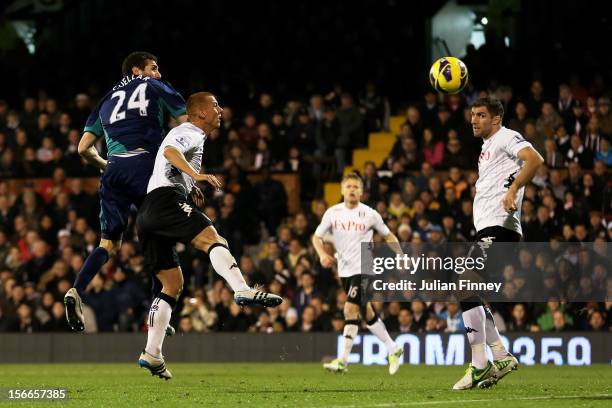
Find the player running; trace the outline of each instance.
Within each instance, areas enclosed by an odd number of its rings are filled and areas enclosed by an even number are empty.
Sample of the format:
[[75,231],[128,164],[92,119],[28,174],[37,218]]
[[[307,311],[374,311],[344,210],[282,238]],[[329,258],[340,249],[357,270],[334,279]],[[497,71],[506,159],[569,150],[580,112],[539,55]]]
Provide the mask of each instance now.
[[223,110],[219,105],[214,95],[206,92],[200,92],[190,96],[187,102],[188,121],[170,131],[162,143],[155,160],[153,173],[148,184],[147,193],[137,217],[137,226],[146,262],[163,285],[162,291],[154,300],[149,313],[147,345],[139,357],[139,365],[149,370],[152,375],[168,380],[173,376],[165,366],[162,348],[166,328],[183,286],[183,278],[174,244],[180,241],[208,253],[212,266],[227,282],[234,292],[235,302],[239,305],[259,304],[268,307],[278,306],[282,301],[281,297],[252,288],[247,285],[235,260],[228,248],[226,240],[218,234],[211,221],[202,211],[204,201],[200,191],[195,186],[197,181],[206,181],[219,190],[221,184],[214,175],[200,174],[204,143],[207,134],[219,127]]
[[[127,227],[131,204],[139,207],[146,194],[146,187],[153,168],[155,155],[163,139],[164,115],[168,113],[182,122],[186,120],[184,98],[167,84],[160,81],[161,77],[156,56],[146,52],[134,52],[127,56],[122,65],[123,78],[104,96],[88,118],[78,148],[79,153],[90,164],[103,170],[99,190],[101,209],[100,215],[101,237],[99,246],[88,256],[76,278],[73,286],[64,297],[67,320],[72,329],[79,332],[85,330],[81,296],[89,283],[101,268],[121,247],[122,235]],[[102,159],[94,145],[96,138],[105,136],[109,160]]]
[[[504,113],[502,104],[494,96],[480,99],[472,105],[471,118],[474,136],[484,139],[478,164],[479,172],[474,203],[474,222],[477,232],[476,242],[519,242],[522,234],[520,219],[524,187],[532,180],[543,160],[539,153],[517,132],[501,126]],[[454,385],[453,390],[463,390],[473,388],[477,385],[482,388],[490,386],[518,367],[518,361],[503,345],[489,308],[484,306],[479,296],[462,300],[463,319],[467,335],[472,351],[472,360],[463,377]],[[493,355],[493,364],[488,359],[485,348],[485,343],[491,348]]]
[[312,237],[312,243],[319,257],[322,267],[329,268],[337,260],[325,251],[323,243],[323,238],[326,233],[331,232],[337,253],[338,271],[344,289],[347,295],[347,300],[344,307],[345,324],[343,332],[344,340],[344,348],[342,356],[324,365],[325,370],[346,373],[348,360],[354,339],[358,332],[359,319],[365,319],[369,330],[386,345],[388,353],[389,371],[391,375],[395,374],[399,368],[399,360],[403,353],[403,348],[396,345],[389,335],[383,322],[376,314],[370,302],[366,303],[364,308],[360,311],[363,295],[361,265],[361,242],[372,242],[373,229],[383,236],[386,242],[399,244],[398,240],[384,223],[380,214],[368,206],[360,202],[363,191],[363,182],[357,174],[352,173],[343,178],[341,186],[344,202],[330,207],[325,213],[320,224]]

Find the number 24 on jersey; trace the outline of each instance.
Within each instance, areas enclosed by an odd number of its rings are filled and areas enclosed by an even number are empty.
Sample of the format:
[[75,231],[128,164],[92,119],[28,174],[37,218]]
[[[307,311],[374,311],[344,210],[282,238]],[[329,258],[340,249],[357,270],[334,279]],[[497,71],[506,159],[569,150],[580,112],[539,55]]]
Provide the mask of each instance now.
[[[129,97],[127,104],[127,110],[132,109],[138,109],[140,116],[147,116],[147,109],[150,101],[146,97],[146,93],[147,83],[142,83],[136,87]],[[126,115],[126,110],[122,110],[126,96],[126,92],[123,90],[118,90],[112,94],[111,99],[117,98],[117,102],[110,116],[109,123],[112,124],[118,121],[125,119]]]

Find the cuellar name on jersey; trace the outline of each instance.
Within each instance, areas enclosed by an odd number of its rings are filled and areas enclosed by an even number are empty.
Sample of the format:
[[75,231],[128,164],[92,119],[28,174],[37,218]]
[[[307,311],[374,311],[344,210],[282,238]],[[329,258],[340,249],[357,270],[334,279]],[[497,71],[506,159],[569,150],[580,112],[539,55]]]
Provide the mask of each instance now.
[[122,79],[119,83],[112,88],[113,92],[114,91],[123,87],[127,85],[131,82],[136,79],[140,79],[144,81],[148,81],[150,77],[144,77],[141,75],[130,75],[132,76],[127,76],[123,78]]

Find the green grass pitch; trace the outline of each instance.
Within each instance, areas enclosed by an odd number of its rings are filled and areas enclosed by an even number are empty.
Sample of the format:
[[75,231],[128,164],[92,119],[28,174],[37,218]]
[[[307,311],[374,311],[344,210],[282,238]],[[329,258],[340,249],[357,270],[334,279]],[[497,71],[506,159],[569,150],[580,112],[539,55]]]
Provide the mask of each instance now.
[[[588,367],[524,366],[505,377],[494,389],[484,390],[452,391],[451,386],[462,376],[464,367],[402,366],[396,376],[388,376],[387,367],[351,365],[345,375],[325,372],[320,364],[274,363],[182,364],[169,362],[169,366],[175,378],[166,382],[131,364],[22,364],[0,365],[0,388],[29,388],[66,387],[70,393],[69,401],[10,404],[17,407],[66,406],[84,407],[135,406],[294,407],[417,407],[421,406],[444,407],[597,407],[612,406],[612,366],[596,365]],[[0,401],[0,407],[9,405]]]

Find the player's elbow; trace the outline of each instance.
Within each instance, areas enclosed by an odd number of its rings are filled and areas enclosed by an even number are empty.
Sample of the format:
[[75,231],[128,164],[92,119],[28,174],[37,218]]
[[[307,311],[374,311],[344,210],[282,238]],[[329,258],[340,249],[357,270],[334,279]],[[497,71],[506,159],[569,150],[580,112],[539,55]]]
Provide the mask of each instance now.
[[81,156],[86,158],[89,154],[90,149],[93,145],[95,141],[96,135],[90,132],[85,132],[81,138],[78,145],[77,150],[78,154]]
[[532,148],[524,149],[519,156],[519,159],[524,160],[527,164],[536,168],[543,164],[544,160],[540,153]]
[[87,157],[87,154],[89,150],[89,146],[84,145],[83,143],[79,143],[78,147],[77,148],[78,154],[82,157]]
[[540,153],[537,152],[537,151],[533,151],[535,152],[532,152],[532,156],[531,159],[534,164],[536,167],[540,167],[544,162],[544,160]]
[[167,145],[164,149],[163,154],[165,158],[169,161],[173,158],[176,150],[175,148],[168,146]]
[[384,236],[385,243],[386,242],[399,242],[396,236],[391,232],[388,235]]

